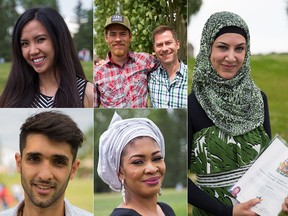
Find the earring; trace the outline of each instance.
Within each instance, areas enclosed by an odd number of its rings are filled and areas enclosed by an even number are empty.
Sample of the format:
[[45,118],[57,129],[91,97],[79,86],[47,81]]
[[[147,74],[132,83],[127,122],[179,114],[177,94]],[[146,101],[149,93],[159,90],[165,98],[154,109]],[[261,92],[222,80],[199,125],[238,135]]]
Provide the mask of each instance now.
[[123,202],[126,206],[127,203],[126,202],[125,193],[124,180],[123,178],[121,181],[121,191]]
[[158,193],[159,196],[163,195],[162,194],[162,187],[160,187],[160,189]]

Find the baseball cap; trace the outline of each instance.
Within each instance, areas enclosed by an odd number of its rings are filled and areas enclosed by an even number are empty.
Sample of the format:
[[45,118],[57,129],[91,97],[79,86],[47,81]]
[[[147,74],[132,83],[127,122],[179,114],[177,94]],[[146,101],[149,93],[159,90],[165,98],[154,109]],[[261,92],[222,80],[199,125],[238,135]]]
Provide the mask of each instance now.
[[114,15],[113,15],[106,20],[105,29],[109,26],[113,24],[119,24],[124,26],[130,30],[128,31],[131,31],[130,27],[130,23],[129,19],[125,16],[119,15],[120,14],[116,14]]

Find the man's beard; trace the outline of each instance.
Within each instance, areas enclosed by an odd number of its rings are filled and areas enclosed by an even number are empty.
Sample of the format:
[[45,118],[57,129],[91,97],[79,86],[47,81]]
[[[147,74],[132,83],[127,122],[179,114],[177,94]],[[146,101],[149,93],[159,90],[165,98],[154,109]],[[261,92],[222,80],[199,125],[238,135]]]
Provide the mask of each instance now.
[[115,50],[114,49],[113,54],[117,57],[122,57],[124,55],[124,51],[122,50],[117,50],[119,49]]

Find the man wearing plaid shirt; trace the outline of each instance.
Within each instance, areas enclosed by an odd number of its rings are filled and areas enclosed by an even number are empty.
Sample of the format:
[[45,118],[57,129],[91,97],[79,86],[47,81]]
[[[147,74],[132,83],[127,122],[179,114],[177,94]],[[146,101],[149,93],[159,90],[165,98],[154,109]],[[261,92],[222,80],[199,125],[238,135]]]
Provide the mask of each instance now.
[[94,107],[98,107],[100,106],[108,108],[147,108],[148,85],[147,76],[148,72],[156,69],[159,63],[151,54],[143,53],[129,52],[129,46],[132,39],[132,35],[128,18],[119,14],[117,14],[108,18],[105,25],[105,39],[110,49],[104,64],[97,66],[94,70],[94,90],[95,92]]
[[180,47],[180,43],[173,28],[166,26],[159,26],[153,30],[153,46],[156,56],[160,60],[161,64],[156,70],[149,74],[148,82],[148,86],[150,95],[151,103],[151,107],[158,108],[187,108],[187,67],[182,61],[178,60],[178,50]]

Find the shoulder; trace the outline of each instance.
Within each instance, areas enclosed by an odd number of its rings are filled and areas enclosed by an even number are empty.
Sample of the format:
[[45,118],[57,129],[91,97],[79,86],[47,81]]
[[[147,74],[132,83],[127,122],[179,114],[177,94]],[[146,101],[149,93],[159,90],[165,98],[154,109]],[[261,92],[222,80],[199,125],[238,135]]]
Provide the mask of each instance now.
[[262,91],[261,90],[261,95],[264,101],[267,101],[267,97],[265,93]]
[[0,216],[17,216],[18,214],[17,215],[18,209],[17,207],[13,207],[15,208],[11,208],[0,212]]
[[65,198],[65,215],[68,216],[75,216],[73,215],[82,216],[93,216],[93,214],[85,210],[79,208],[73,205],[67,200]]
[[166,216],[175,216],[175,213],[173,209],[167,204],[162,202],[158,202],[158,204],[161,208],[163,212],[165,215]]
[[91,82],[87,82],[87,83],[85,91],[84,103],[85,107],[89,107],[93,108],[94,94],[94,87],[92,83]]
[[133,209],[119,208],[115,208],[111,214],[110,216],[142,216],[134,210]]
[[142,52],[129,52],[129,56],[136,61],[156,61],[156,60],[153,55],[148,53]]
[[23,207],[24,202],[23,200],[17,204],[18,205],[14,207],[0,212],[0,216],[17,216],[18,214],[19,209]]

